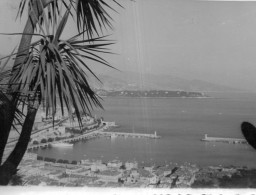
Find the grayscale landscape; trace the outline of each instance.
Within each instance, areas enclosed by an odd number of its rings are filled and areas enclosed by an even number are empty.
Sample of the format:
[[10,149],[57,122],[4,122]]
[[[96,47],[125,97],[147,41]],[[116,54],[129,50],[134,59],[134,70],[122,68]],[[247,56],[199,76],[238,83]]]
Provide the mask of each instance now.
[[256,128],[252,125],[256,125],[256,54],[256,1],[141,0],[20,0],[1,0],[0,5],[0,168],[0,186],[37,186],[106,188],[159,189],[221,189],[239,189],[256,188]]

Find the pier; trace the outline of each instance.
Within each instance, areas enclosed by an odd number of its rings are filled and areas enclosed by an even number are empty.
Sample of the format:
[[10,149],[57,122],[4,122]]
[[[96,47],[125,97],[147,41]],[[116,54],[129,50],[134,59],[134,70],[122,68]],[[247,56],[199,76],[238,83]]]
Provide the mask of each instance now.
[[99,133],[106,136],[115,137],[119,136],[128,137],[143,138],[143,137],[146,138],[150,138],[154,139],[159,138],[161,137],[157,135],[155,131],[155,134],[148,134],[134,133],[118,132],[101,132]]
[[228,143],[239,144],[237,143],[242,144],[247,144],[247,141],[244,139],[234,138],[230,138],[214,137],[208,137],[208,136],[206,133],[205,136],[202,140],[201,138],[201,141],[216,142],[223,142]]
[[37,144],[38,145],[31,144],[28,146],[28,150],[30,150],[42,148],[46,148],[50,146],[52,142],[53,143],[67,142],[65,143],[67,143],[80,141],[85,140],[102,135],[103,136],[108,136],[112,138],[119,136],[127,137],[140,138],[147,138],[156,139],[161,137],[159,136],[158,136],[156,132],[153,134],[147,134],[135,133],[117,132],[106,132],[103,130],[108,129],[108,125],[104,124],[96,129],[75,137],[63,139],[59,141],[50,142]]

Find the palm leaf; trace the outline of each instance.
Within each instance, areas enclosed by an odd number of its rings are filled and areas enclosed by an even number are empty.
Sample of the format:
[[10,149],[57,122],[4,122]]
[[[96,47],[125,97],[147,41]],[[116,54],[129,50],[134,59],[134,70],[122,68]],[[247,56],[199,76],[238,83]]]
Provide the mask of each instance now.
[[[52,0],[51,4],[44,11],[38,20],[38,24],[39,28],[44,34],[41,39],[30,45],[29,51],[26,55],[24,61],[17,65],[17,70],[11,76],[11,83],[18,83],[12,89],[17,92],[24,103],[32,99],[35,101],[45,101],[46,114],[55,114],[57,109],[57,101],[60,105],[62,114],[64,114],[64,106],[66,106],[70,116],[73,108],[81,124],[80,111],[87,113],[96,106],[103,108],[100,102],[100,98],[95,94],[87,80],[88,76],[87,73],[91,74],[99,80],[90,67],[90,62],[92,61],[114,68],[105,60],[96,53],[109,53],[107,47],[112,44],[105,36],[93,38],[94,33],[99,34],[98,31],[111,26],[110,20],[112,19],[106,10],[112,7],[102,0],[87,0],[67,1],[72,4],[66,4],[64,0]],[[61,40],[61,36],[67,21],[68,17],[71,13],[70,8],[77,13],[77,25],[80,32],[79,34],[67,40]],[[29,5],[31,14],[37,10],[30,4],[31,0],[21,0],[18,15],[21,16],[23,12],[25,4]],[[56,23],[61,15],[59,8],[60,3],[64,4],[66,11],[58,24]],[[37,6],[43,6],[41,0],[38,0]],[[87,33],[89,39],[84,39],[84,33]],[[49,34],[51,28],[56,30],[51,31],[55,34]],[[119,5],[115,0],[110,0]]]
[[[104,0],[77,0],[76,5],[77,25],[79,32],[87,30],[87,34],[89,38],[92,38],[94,33],[95,33],[99,36],[98,27],[102,31],[104,26],[104,28],[108,27],[112,28],[111,22],[109,21],[113,20],[106,10],[106,8],[112,8],[110,9],[115,10],[107,4]],[[113,2],[120,6],[121,5],[114,0],[111,1]]]

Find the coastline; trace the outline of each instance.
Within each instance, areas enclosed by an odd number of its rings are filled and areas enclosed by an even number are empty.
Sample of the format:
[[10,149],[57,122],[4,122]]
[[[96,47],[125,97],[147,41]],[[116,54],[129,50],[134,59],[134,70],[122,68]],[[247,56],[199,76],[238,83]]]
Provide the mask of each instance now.
[[[122,162],[115,159],[108,162],[103,162],[98,160],[94,161],[86,159],[76,163],[58,163],[48,162],[44,160],[37,160],[37,155],[32,153],[27,153],[21,163],[19,167],[18,175],[22,181],[19,185],[28,186],[60,186],[73,187],[77,186],[84,187],[103,187],[134,188],[256,188],[256,169],[249,169],[246,167],[238,167],[230,166],[226,167],[218,166],[213,166],[201,167],[197,165],[188,163],[180,164],[169,162],[167,164],[157,165],[146,163],[143,165],[139,165],[136,161],[130,162]],[[14,185],[12,182],[10,185]]]
[[137,97],[121,96],[99,96],[102,98],[115,98],[130,99],[220,99],[222,98],[212,97]]
[[[256,186],[250,182],[254,180],[256,185],[256,169],[250,169],[246,167],[224,166],[204,166],[204,167],[194,164],[186,163],[176,164],[178,163],[169,162],[165,164],[157,164],[147,162],[143,164],[135,161],[129,162],[122,162],[116,159],[106,162],[89,160],[87,159],[79,161],[72,160],[70,161],[63,159],[52,159],[47,157],[43,158],[33,153],[27,153],[19,167],[17,175],[23,181],[18,185],[31,186],[36,186],[40,185],[51,186],[64,186],[71,187],[75,186],[86,187],[106,187],[153,188],[221,188],[239,187],[241,188],[256,187]],[[109,124],[116,124],[102,121],[97,123],[100,127],[92,130],[91,135],[84,135],[66,139],[73,139],[70,141],[80,141],[84,139],[77,139],[79,138],[91,139],[99,136],[107,136],[96,132],[109,129]],[[243,183],[239,180],[248,181]],[[237,185],[238,181],[242,185]],[[12,182],[10,185],[14,185]],[[65,139],[62,140],[64,143]]]
[[[100,160],[91,160],[87,159],[79,161],[70,161],[63,159],[62,161],[45,157],[44,158],[34,153],[27,153],[19,167],[18,175],[22,178],[22,183],[19,185],[30,186],[61,186],[72,187],[76,186],[85,187],[92,187],[145,188],[229,188],[249,188],[256,187],[256,169],[244,167],[226,166],[200,166],[195,164],[187,163],[177,164],[179,163],[170,162],[163,164],[156,164],[153,162],[138,163],[137,161],[132,161],[122,162],[116,159],[107,162],[103,162]],[[87,138],[91,139],[98,136],[105,136],[107,135],[91,132],[95,135]],[[108,129],[107,126],[102,126],[100,130]],[[250,182],[255,180],[255,183]]]

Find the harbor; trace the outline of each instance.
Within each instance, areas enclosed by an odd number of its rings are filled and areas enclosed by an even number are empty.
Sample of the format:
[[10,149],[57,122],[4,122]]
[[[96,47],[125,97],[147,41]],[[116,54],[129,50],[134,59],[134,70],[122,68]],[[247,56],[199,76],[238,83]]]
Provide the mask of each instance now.
[[[85,124],[84,122],[85,127],[91,125],[92,129],[84,131],[84,132],[80,130],[80,135],[74,134],[74,130],[67,128],[66,129],[66,124],[62,123],[67,120],[66,119],[65,117],[65,119],[60,121],[58,125],[62,124],[60,125],[62,126],[57,126],[49,131],[49,127],[47,128],[40,129],[40,131],[36,131],[32,136],[32,139],[28,147],[28,151],[36,150],[42,148],[47,148],[57,144],[58,145],[78,142],[83,141],[94,138],[99,136],[103,136],[113,138],[120,136],[124,137],[141,138],[148,138],[155,139],[160,138],[160,137],[155,130],[154,134],[131,133],[121,132],[115,132],[105,131],[112,127],[116,127],[115,122],[108,122],[100,120],[92,119],[94,120],[88,120]],[[54,132],[58,132],[63,136],[65,136],[60,140],[56,140],[56,136],[52,138],[52,141],[44,141],[46,142],[38,141],[42,138]],[[46,133],[45,135],[43,134]]]
[[203,139],[201,139],[201,141],[214,142],[222,142],[226,143],[241,144],[247,144],[247,141],[244,139],[234,138],[230,138],[214,137],[209,137],[206,133]]

